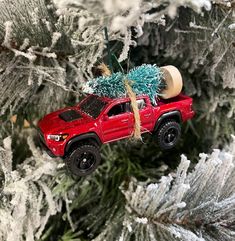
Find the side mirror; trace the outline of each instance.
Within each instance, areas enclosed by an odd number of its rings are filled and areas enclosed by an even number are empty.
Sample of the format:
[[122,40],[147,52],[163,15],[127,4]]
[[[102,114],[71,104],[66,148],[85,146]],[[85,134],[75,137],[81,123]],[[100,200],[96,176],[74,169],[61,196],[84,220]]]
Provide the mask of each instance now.
[[103,121],[107,121],[109,118],[107,114],[103,116]]

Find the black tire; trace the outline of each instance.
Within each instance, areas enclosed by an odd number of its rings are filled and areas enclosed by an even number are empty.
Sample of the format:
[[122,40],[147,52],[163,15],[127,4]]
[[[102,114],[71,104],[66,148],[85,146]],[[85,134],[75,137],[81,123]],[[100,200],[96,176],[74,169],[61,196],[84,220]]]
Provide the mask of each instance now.
[[68,168],[71,173],[77,176],[86,176],[90,174],[95,171],[99,164],[101,160],[101,156],[98,148],[93,145],[89,144],[85,144],[80,146],[76,149],[67,157],[65,161]]
[[0,195],[3,190],[5,182],[5,175],[2,169],[0,167]]
[[163,150],[168,150],[174,147],[178,142],[180,138],[181,134],[181,127],[179,123],[173,120],[169,120],[165,122],[158,128],[156,135],[159,147]]

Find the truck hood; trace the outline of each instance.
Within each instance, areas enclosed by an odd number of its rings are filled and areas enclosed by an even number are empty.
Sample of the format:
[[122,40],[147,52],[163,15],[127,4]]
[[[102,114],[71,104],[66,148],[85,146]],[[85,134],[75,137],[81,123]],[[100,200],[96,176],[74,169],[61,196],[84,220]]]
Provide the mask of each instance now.
[[89,116],[82,112],[76,107],[66,107],[68,108],[61,109],[57,111],[51,113],[45,116],[38,122],[38,126],[43,133],[46,134],[63,134],[63,131],[76,126],[77,127],[80,125],[85,124],[92,121],[93,119]]

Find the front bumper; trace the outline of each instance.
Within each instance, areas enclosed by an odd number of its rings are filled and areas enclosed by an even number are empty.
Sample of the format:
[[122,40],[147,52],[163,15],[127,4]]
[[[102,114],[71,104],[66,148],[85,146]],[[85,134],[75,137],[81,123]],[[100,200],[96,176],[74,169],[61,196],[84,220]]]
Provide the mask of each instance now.
[[56,156],[48,147],[45,142],[44,137],[41,131],[39,130],[38,129],[38,134],[40,146],[44,149],[49,156],[55,158],[53,157],[57,157]]
[[54,157],[63,157],[64,155],[64,148],[66,144],[66,141],[60,142],[52,142],[46,141],[43,133],[39,127],[38,130],[39,142],[42,144],[40,144],[44,150],[48,153],[49,156]]
[[46,152],[49,156],[53,158],[58,157],[54,154],[53,153],[45,144],[46,143],[43,143],[40,139],[40,145]]

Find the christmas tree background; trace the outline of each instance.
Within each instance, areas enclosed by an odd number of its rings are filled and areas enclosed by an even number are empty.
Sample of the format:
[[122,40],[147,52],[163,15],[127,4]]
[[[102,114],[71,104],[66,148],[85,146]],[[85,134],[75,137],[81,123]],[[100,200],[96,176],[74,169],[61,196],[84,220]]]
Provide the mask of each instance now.
[[[0,57],[0,110],[1,116],[0,147],[0,241],[35,240],[59,240],[63,241],[112,240],[160,240],[208,240],[212,241],[235,240],[235,144],[234,139],[235,119],[235,22],[235,1],[186,0],[136,1],[108,0],[103,1],[61,0],[20,0],[16,1],[4,0],[0,2],[0,34],[1,38]],[[84,94],[81,90],[85,82],[93,78],[93,68],[103,62],[107,62],[107,52],[103,31],[104,27],[108,27],[111,49],[125,70],[146,63],[162,66],[170,64],[177,66],[181,71],[184,81],[184,92],[193,97],[196,114],[193,120],[184,124],[181,141],[173,151],[162,152],[151,137],[144,137],[143,142],[134,143],[128,140],[102,146],[102,162],[96,172],[86,178],[70,177],[61,158],[52,159],[39,147],[35,128],[38,120],[46,114],[59,108],[77,103]]]

